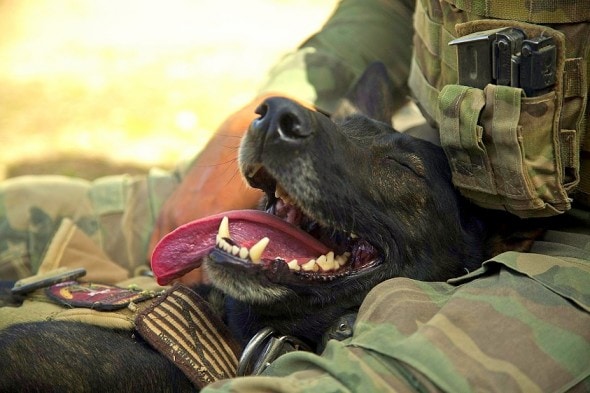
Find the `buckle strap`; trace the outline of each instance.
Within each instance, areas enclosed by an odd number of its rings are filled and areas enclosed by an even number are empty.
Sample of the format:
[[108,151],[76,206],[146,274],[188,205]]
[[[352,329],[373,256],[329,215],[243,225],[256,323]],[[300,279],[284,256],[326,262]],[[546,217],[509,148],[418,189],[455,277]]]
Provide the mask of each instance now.
[[[261,374],[274,360],[287,353],[295,351],[314,351],[305,342],[293,336],[287,335],[280,335],[273,328],[267,327],[262,329],[256,334],[252,338],[246,346],[240,359],[237,372],[238,376],[257,375]],[[330,325],[322,337],[322,341],[317,348],[316,353],[321,353],[325,348],[328,341],[333,340],[341,341],[347,339],[353,335],[353,326],[356,320],[357,311],[350,311],[337,319]]]
[[311,351],[310,347],[298,338],[292,336],[286,335],[279,336],[273,328],[267,327],[262,329],[249,341],[244,350],[240,359],[237,372],[237,376],[257,375],[261,374],[271,363],[279,357],[287,353],[300,350],[307,351]]

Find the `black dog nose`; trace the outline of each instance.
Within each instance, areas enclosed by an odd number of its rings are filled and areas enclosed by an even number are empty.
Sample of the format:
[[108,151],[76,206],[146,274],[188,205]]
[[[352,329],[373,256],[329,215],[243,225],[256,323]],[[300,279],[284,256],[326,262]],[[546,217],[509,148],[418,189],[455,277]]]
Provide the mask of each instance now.
[[280,97],[273,97],[266,100],[254,111],[261,116],[252,122],[251,129],[256,132],[263,132],[270,136],[274,136],[287,141],[298,141],[311,135],[313,131],[310,122],[310,111],[292,100]]

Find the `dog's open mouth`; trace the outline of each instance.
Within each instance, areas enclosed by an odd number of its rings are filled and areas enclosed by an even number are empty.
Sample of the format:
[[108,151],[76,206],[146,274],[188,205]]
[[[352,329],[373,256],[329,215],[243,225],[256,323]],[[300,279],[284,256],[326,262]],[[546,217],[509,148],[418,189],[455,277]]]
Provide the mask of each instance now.
[[165,284],[199,266],[203,257],[211,253],[213,260],[238,267],[245,271],[264,272],[270,281],[284,281],[287,275],[288,281],[323,282],[350,275],[376,265],[381,259],[377,250],[365,239],[351,232],[324,226],[303,211],[286,192],[282,186],[274,181],[266,181],[263,188],[268,195],[267,211],[251,210],[231,211],[194,221],[178,228],[163,238],[154,250],[152,257],[152,268],[160,284]]

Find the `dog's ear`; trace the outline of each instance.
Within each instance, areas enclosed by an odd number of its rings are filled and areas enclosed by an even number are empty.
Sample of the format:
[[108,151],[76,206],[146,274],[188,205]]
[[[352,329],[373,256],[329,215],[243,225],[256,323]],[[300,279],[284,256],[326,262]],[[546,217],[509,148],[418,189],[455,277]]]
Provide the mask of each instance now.
[[393,115],[393,108],[394,86],[383,63],[379,62],[375,62],[370,64],[345,97],[340,102],[337,108],[333,113],[331,117],[336,123],[353,114],[362,114],[373,119],[391,124],[391,119]]

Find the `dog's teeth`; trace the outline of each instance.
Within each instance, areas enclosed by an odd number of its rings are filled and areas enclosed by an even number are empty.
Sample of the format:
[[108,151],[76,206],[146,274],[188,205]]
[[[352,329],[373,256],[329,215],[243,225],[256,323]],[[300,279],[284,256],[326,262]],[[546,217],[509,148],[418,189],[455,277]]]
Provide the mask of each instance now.
[[287,204],[293,204],[293,200],[280,184],[277,184],[275,190],[275,197],[280,199]]
[[231,251],[232,255],[238,256],[236,255],[238,255],[240,251],[240,247],[239,247],[235,245],[233,245],[231,249]]
[[350,233],[350,238],[353,239],[357,239],[358,237],[358,235],[354,233]]
[[249,253],[247,248],[245,247],[241,247],[239,253],[239,257],[242,259],[246,259],[248,257]]
[[332,262],[333,264],[334,260],[334,253],[335,252],[331,251],[327,254],[326,253],[327,260],[328,262]]
[[222,239],[221,243],[220,245],[222,249],[226,252],[231,252],[231,245],[224,240]]
[[340,267],[346,264],[351,254],[349,253],[351,252],[346,252],[342,254],[335,257],[335,261]]
[[315,259],[311,259],[306,263],[302,265],[301,264],[301,269],[305,271],[311,271],[315,272],[319,270],[319,268],[317,264]]
[[287,194],[286,192],[280,184],[277,184],[275,190],[275,197],[280,198],[287,196]]
[[297,259],[293,259],[293,260],[287,263],[288,266],[290,270],[298,271],[302,269],[298,263]]
[[250,257],[253,263],[260,263],[261,258],[262,254],[264,251],[270,240],[268,237],[264,237],[254,245],[251,247],[249,251]]
[[340,266],[335,260],[334,253],[335,252],[331,251],[330,252],[326,254],[326,265],[328,268],[328,270],[338,270]]
[[321,255],[316,261],[317,265],[322,268],[323,271],[329,271],[334,270],[334,262],[333,257],[329,262],[326,255]]
[[232,238],[230,237],[229,226],[229,220],[227,216],[224,216],[221,222],[219,227],[218,234],[221,238]]
[[225,250],[229,244],[228,242],[219,235],[217,235],[216,238],[216,246],[221,249]]

